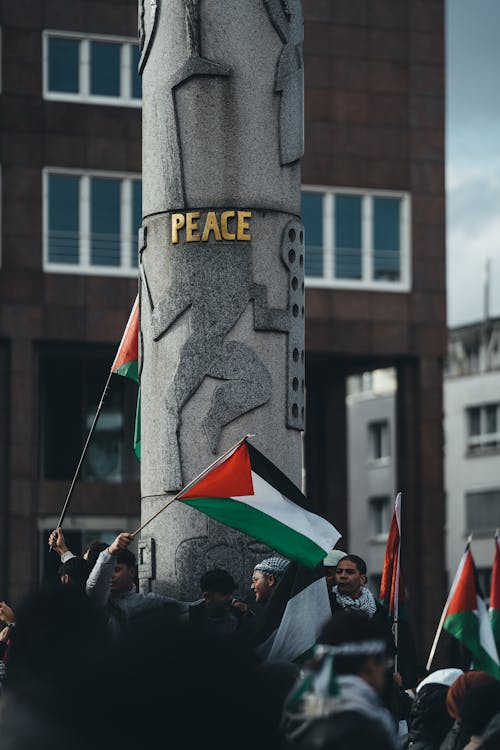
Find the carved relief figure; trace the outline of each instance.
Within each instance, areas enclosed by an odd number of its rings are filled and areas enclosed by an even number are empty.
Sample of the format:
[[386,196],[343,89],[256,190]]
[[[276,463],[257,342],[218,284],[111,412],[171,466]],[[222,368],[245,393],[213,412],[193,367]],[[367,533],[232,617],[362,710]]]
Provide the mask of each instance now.
[[300,0],[263,0],[268,15],[273,26],[284,45],[277,64],[275,83],[275,91],[281,95],[279,132],[280,144],[280,159],[282,165],[290,164],[302,157],[304,150],[303,108],[303,22]]
[[[165,490],[174,491],[181,488],[183,482],[178,444],[178,434],[182,408],[207,376],[224,381],[214,391],[209,410],[203,421],[204,430],[212,451],[216,454],[221,433],[224,426],[243,414],[267,402],[271,396],[271,377],[267,368],[251,347],[239,341],[226,339],[229,333],[251,300],[254,306],[254,330],[287,332],[289,327],[289,311],[270,308],[267,301],[267,288],[253,282],[249,243],[225,243],[216,245],[188,246],[173,249],[170,260],[171,281],[162,298],[155,303],[151,301],[151,328],[155,342],[163,337],[183,312],[190,308],[190,335],[181,348],[173,381],[166,386],[164,401],[164,415],[161,422],[163,433],[160,442],[165,452],[162,461],[165,472]],[[148,287],[146,271],[143,267],[142,278]],[[142,301],[151,299],[149,291],[142,296]]]

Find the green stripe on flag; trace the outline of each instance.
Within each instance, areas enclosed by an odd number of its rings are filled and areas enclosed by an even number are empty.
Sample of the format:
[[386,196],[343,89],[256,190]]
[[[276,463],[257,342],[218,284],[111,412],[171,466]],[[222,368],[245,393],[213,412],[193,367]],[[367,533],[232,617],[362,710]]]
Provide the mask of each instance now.
[[496,609],[494,610],[490,610],[490,617],[491,625],[494,637],[498,647],[500,647],[500,610]]
[[132,360],[132,361],[125,363],[114,370],[114,373],[131,379],[138,383],[139,383],[138,360]]
[[136,405],[136,413],[134,431],[134,449],[136,456],[139,461],[141,460],[141,395],[140,386],[139,386]]
[[310,539],[263,512],[243,502],[228,498],[204,498],[184,499],[180,498],[181,502],[185,503],[224,524],[240,531],[266,544],[287,558],[298,562],[308,567],[314,568],[325,556],[325,550]]
[[473,661],[475,668],[485,671],[500,679],[500,667],[481,645],[480,636],[479,619],[475,612],[469,610],[456,613],[448,616],[445,621],[444,625],[444,629],[466,646],[473,656]]

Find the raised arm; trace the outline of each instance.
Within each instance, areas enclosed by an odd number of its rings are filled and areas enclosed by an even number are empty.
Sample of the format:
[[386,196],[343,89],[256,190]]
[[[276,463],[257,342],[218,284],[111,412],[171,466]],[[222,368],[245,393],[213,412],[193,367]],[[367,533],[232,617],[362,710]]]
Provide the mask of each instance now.
[[111,582],[116,562],[116,554],[118,550],[127,548],[133,540],[133,536],[129,533],[121,532],[109,547],[101,552],[87,580],[86,589],[86,594],[103,607],[108,603],[111,591]]

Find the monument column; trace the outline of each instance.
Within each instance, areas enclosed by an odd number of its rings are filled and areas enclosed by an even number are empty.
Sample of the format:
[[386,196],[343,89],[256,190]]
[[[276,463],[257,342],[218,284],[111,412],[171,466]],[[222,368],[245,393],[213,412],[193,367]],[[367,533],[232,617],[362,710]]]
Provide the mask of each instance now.
[[[300,217],[300,161],[303,151],[303,22],[300,0],[140,0],[139,15],[143,93],[143,219],[139,247],[141,326],[141,498],[143,522],[227,448],[249,432],[255,445],[301,486],[301,432],[304,422],[304,237]],[[248,582],[255,559],[265,551],[261,545],[214,522],[177,502],[144,530],[140,546],[140,586],[182,597],[196,596],[198,576],[211,566],[225,567],[242,582]]]

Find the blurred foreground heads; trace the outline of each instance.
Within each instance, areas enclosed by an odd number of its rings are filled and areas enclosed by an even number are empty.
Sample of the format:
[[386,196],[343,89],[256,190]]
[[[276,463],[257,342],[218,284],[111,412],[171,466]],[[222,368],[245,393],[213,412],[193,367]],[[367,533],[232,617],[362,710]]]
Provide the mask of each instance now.
[[146,747],[160,742],[196,750],[205,745],[234,750],[236,737],[238,748],[266,748],[271,733],[254,722],[251,712],[259,699],[255,659],[241,644],[228,639],[206,639],[180,624],[177,615],[168,610],[152,610],[134,622],[125,635],[117,641],[112,641],[104,612],[74,586],[60,586],[55,589],[37,593],[17,613],[17,625],[13,640],[4,693],[0,701],[0,750],[43,750],[63,745],[75,750],[107,750],[111,747]]

